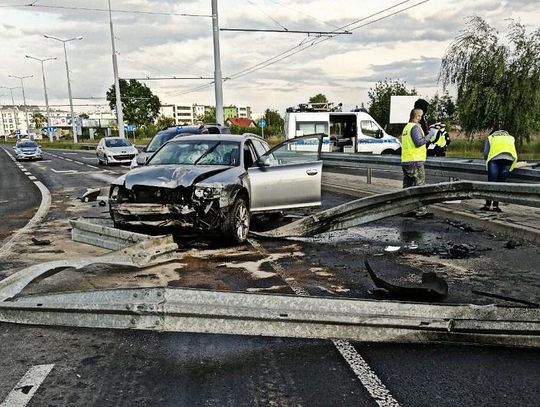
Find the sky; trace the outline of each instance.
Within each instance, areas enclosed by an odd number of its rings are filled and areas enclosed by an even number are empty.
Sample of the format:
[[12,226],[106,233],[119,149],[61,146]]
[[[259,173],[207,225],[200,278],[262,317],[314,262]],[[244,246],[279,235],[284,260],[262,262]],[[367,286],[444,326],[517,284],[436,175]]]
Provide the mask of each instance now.
[[[351,33],[331,37],[312,34],[220,31],[221,74],[228,79],[223,84],[224,105],[249,105],[255,113],[269,108],[283,112],[286,107],[309,101],[310,96],[323,92],[334,103],[342,103],[346,109],[368,102],[367,91],[384,78],[403,80],[421,96],[430,97],[436,92],[442,92],[442,87],[437,81],[441,60],[452,42],[466,26],[467,17],[480,16],[504,35],[510,19],[518,20],[531,31],[540,28],[540,0],[413,0],[218,0],[219,28],[230,28],[342,32],[345,25]],[[96,110],[83,104],[105,104],[103,97],[113,81],[109,17],[108,12],[80,8],[108,9],[108,0],[0,0],[0,39],[1,43],[0,86],[13,87],[21,84],[7,75],[35,75],[24,82],[27,104],[45,105],[40,62],[24,57],[57,58],[44,64],[50,106],[68,104],[66,71],[62,43],[44,38],[43,34],[65,39],[82,36],[83,40],[66,43],[73,94],[76,111]],[[213,77],[214,70],[211,7],[211,0],[111,0],[114,26],[120,77]],[[214,88],[211,79],[191,80],[157,80],[145,82],[164,104],[215,104]],[[0,103],[12,103],[9,90],[0,88]],[[15,104],[23,104],[20,89],[14,89]]]

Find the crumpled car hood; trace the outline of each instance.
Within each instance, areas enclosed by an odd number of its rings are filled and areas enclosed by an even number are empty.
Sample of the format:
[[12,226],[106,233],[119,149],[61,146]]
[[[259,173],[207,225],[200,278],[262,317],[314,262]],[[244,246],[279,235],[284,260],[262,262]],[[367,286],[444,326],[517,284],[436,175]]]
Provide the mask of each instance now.
[[173,189],[180,186],[189,187],[195,183],[231,168],[227,166],[201,166],[187,165],[183,166],[177,165],[159,165],[154,166],[146,166],[141,168],[137,168],[133,170],[116,180],[115,184],[124,182],[127,189],[131,189],[135,185],[170,188]]

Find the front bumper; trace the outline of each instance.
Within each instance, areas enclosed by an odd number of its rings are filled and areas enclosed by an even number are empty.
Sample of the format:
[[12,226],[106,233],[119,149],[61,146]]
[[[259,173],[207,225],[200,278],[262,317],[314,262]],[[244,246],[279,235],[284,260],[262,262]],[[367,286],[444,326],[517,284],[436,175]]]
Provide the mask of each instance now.
[[31,160],[35,159],[39,160],[42,159],[42,154],[40,153],[18,153],[15,157],[19,160]]
[[125,154],[121,155],[107,155],[107,156],[108,163],[115,164],[113,163],[122,164],[130,164],[136,155],[134,154]]
[[162,227],[173,226],[189,229],[208,230],[214,230],[220,227],[223,217],[217,201],[209,201],[205,207],[194,207],[186,205],[176,204],[127,203],[117,203],[109,201],[110,211],[111,216],[115,223],[136,226]]

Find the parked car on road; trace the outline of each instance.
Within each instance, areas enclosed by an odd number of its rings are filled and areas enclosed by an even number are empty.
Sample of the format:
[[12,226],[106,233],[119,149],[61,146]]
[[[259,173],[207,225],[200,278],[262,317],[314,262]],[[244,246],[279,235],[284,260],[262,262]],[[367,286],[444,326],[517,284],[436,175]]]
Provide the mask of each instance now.
[[97,160],[100,165],[119,164],[129,164],[138,153],[138,150],[132,145],[128,139],[120,137],[105,137],[100,140],[96,149]]
[[[240,243],[246,241],[249,230],[251,213],[274,212],[293,208],[319,206],[321,202],[321,181],[322,163],[320,156],[322,135],[305,136],[289,140],[271,149],[264,140],[254,135],[223,135],[201,134],[176,138],[163,145],[150,159],[145,166],[136,168],[111,183],[109,195],[110,214],[116,225],[172,226],[208,232],[221,232],[233,242]],[[310,151],[302,149],[307,143],[316,147]]]
[[42,160],[42,152],[40,147],[35,141],[27,139],[22,139],[17,142],[14,148],[15,156],[18,161],[23,159],[30,160]]
[[156,134],[152,139],[132,161],[130,167],[132,169],[138,166],[144,165],[149,158],[164,144],[178,135],[199,134],[230,134],[230,130],[227,126],[223,126],[218,124],[206,124],[202,125],[182,126],[175,126],[163,129]]

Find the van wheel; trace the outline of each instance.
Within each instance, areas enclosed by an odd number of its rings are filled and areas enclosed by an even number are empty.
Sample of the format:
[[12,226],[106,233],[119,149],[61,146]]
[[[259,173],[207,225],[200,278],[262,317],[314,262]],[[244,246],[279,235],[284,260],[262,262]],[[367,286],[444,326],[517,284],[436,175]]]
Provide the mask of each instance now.
[[382,155],[391,155],[395,153],[395,151],[390,149],[385,149],[387,150],[383,150],[381,154]]
[[223,223],[222,229],[223,234],[235,243],[244,243],[247,239],[250,226],[250,212],[246,200],[240,196],[235,201],[231,207]]

